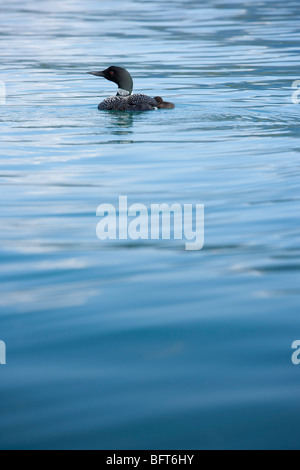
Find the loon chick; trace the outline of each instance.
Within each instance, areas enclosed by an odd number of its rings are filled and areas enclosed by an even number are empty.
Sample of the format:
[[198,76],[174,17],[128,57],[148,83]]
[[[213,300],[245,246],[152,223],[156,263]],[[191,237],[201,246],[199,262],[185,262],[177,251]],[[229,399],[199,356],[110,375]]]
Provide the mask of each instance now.
[[116,96],[105,99],[98,107],[99,110],[130,111],[148,111],[156,109],[173,109],[175,108],[174,104],[166,102],[165,103],[161,97],[152,98],[142,94],[133,94],[133,80],[129,72],[123,68],[112,66],[101,72],[88,72],[89,74],[104,78],[117,84],[119,88]]

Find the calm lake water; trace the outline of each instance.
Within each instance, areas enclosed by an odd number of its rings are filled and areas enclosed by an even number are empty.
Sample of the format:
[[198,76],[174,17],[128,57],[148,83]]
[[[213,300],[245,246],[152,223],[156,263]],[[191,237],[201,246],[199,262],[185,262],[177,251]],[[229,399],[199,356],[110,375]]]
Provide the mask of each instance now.
[[[299,106],[292,104],[292,82],[299,78],[299,1],[177,0],[166,2],[155,0],[84,0],[11,0],[1,5],[0,28],[1,59],[0,80],[6,83],[6,105],[0,107],[1,258],[0,337],[7,345],[7,366],[0,366],[0,449],[22,449],[300,449],[300,369],[291,363],[291,342],[300,338],[299,281],[300,257],[299,202],[300,177]],[[96,208],[103,203],[117,204],[119,195],[127,195],[130,203],[204,203],[206,213],[205,248],[198,252],[185,252],[183,241],[102,242],[96,238]],[[135,78],[135,90],[176,103],[175,111],[128,114],[98,112],[97,104],[117,91],[114,84],[85,74],[88,70],[100,70],[112,64],[127,67]]]

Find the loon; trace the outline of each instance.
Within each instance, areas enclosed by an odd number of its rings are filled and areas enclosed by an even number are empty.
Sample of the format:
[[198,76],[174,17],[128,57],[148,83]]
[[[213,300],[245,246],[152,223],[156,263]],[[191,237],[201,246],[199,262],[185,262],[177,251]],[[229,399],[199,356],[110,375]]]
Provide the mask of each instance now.
[[98,106],[98,110],[117,111],[149,111],[157,109],[173,109],[175,108],[174,104],[166,102],[165,103],[161,97],[152,98],[142,94],[133,94],[133,80],[130,74],[126,69],[120,67],[112,66],[101,72],[89,72],[87,73],[98,77],[102,77],[117,84],[119,88],[117,95],[106,99]]

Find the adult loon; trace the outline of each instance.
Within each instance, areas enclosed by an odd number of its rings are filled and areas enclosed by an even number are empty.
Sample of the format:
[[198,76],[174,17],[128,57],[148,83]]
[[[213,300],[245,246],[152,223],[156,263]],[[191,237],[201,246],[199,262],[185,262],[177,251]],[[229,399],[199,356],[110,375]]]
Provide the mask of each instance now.
[[105,99],[98,107],[99,110],[116,111],[148,111],[158,109],[173,109],[175,108],[174,104],[166,102],[160,97],[151,98],[151,97],[141,94],[133,94],[133,80],[130,74],[126,69],[120,67],[112,66],[101,72],[87,72],[90,74],[99,77],[103,77],[117,84],[119,88],[116,96]]

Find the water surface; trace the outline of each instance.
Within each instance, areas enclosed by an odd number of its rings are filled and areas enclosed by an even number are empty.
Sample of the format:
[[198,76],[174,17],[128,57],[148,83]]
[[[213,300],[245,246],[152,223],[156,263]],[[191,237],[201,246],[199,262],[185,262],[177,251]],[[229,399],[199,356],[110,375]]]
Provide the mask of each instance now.
[[[7,344],[7,365],[0,368],[0,448],[5,449],[198,449],[299,448],[299,369],[291,364],[291,343],[300,337],[299,298],[299,192],[300,182],[299,107],[292,104],[292,82],[299,78],[299,1],[177,0],[166,3],[156,0],[139,1],[11,0],[1,6],[0,27],[1,62],[0,79],[7,84],[6,105],[0,108],[1,259],[0,338]],[[96,237],[96,208],[103,203],[117,204],[119,195],[127,195],[130,203],[200,203],[206,206],[205,248],[202,252],[187,253],[180,241],[102,243]],[[137,114],[99,113],[96,105],[116,90],[113,84],[84,74],[113,64],[127,67],[135,78],[135,90],[176,102],[176,110]]]

